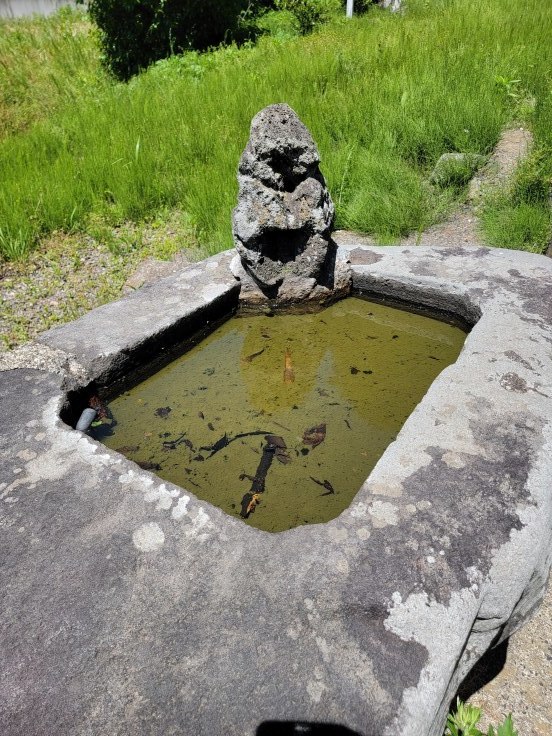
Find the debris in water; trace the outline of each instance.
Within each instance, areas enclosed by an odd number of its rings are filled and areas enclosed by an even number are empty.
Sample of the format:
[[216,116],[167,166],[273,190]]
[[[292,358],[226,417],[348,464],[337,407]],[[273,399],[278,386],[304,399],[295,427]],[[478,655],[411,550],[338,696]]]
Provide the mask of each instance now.
[[433,360],[440,361],[440,358],[437,357],[432,355],[429,355],[428,357]]
[[287,427],[283,425],[278,422],[273,420],[273,423],[277,426],[289,432],[291,432],[291,430]]
[[[260,501],[260,496],[265,490],[265,486],[266,476],[271,465],[277,449],[277,445],[273,444],[267,439],[267,443],[263,448],[263,453],[252,482],[250,491],[243,496],[241,503],[241,510],[240,514],[243,518],[247,519],[254,510]],[[282,438],[275,438],[280,440]]]
[[262,354],[265,350],[265,348],[262,348],[262,349],[249,355],[249,356],[244,357],[243,360],[244,362],[251,363],[254,359]]
[[96,395],[90,397],[89,402],[89,407],[96,410],[98,419],[109,419],[109,413],[106,404]]
[[265,435],[265,439],[268,443],[273,445],[279,448],[287,449],[287,445],[282,437],[270,434]]
[[161,407],[157,408],[154,412],[155,415],[161,418],[166,418],[171,411],[172,411],[170,407],[166,406],[168,407]]
[[141,461],[135,460],[136,464],[141,468],[148,471],[160,471],[162,466],[157,463],[155,463],[147,461]]
[[198,449],[208,451],[212,454],[208,456],[211,457],[222,449],[228,446],[229,444],[237,439],[250,436],[264,435],[269,434],[265,431],[255,431],[253,432],[240,433],[231,438],[225,433],[222,438],[216,441],[213,445],[207,446],[203,446]]
[[348,429],[351,430],[351,426],[349,421],[347,420],[349,419],[346,419],[344,420],[346,425],[347,425]]
[[350,369],[351,374],[354,375],[358,374],[360,371],[359,369],[353,366],[351,366]]
[[116,447],[116,452],[118,452],[124,455],[129,454],[135,453],[136,452],[140,449],[140,445],[136,445],[132,446],[124,446],[117,448]]
[[326,422],[321,424],[313,427],[304,431],[303,438],[303,444],[310,445],[313,449],[324,441],[326,436]]
[[286,349],[284,364],[284,383],[289,383],[294,382],[295,376],[291,361],[291,352],[289,348]]
[[200,462],[205,460],[205,459],[200,453],[192,458],[195,461],[200,461]]
[[194,449],[192,444],[190,440],[186,438],[184,433],[174,440],[165,441],[161,444],[163,444],[163,448],[167,450],[173,450],[181,444],[183,444],[193,451]]
[[398,339],[399,337],[398,335],[394,335],[393,334],[392,339]]
[[326,489],[327,492],[319,495],[324,496],[334,494],[336,493],[331,483],[327,480],[321,481],[311,476],[309,476],[313,482],[322,487]]
[[276,459],[283,464],[287,464],[292,461],[287,451],[287,446],[283,438],[279,436],[273,435],[266,435],[265,440],[271,445],[275,447],[275,453]]
[[207,425],[209,430],[214,431],[215,429],[212,423],[210,422],[209,421],[208,425]]
[[247,519],[251,513],[253,513],[256,507],[260,502],[261,498],[259,493],[252,494],[247,492],[242,499],[241,504],[241,510],[240,514],[242,517]]
[[204,419],[204,415],[202,411],[200,411],[198,412],[198,416],[200,419]]

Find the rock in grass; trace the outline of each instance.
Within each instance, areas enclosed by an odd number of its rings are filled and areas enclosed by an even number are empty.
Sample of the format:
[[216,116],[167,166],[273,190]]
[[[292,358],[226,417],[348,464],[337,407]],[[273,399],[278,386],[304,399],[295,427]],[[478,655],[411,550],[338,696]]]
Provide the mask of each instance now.
[[485,157],[477,154],[452,152],[442,154],[438,160],[430,177],[431,183],[442,188],[450,186],[463,186],[472,178],[477,169],[485,163]]
[[293,110],[286,104],[275,104],[262,109],[252,120],[250,138],[240,160],[238,175],[239,191],[238,204],[233,214],[233,232],[235,244],[245,269],[265,293],[275,297],[287,278],[293,286],[292,292],[298,291],[298,281],[305,280],[309,292],[322,277],[330,256],[330,237],[334,216],[334,206],[319,167],[320,157],[312,136]]

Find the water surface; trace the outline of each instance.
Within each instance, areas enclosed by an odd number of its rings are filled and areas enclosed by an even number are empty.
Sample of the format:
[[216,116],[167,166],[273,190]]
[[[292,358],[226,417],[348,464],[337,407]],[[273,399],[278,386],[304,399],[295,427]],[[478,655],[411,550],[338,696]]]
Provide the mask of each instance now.
[[351,297],[315,314],[241,317],[230,319],[190,351],[147,380],[112,401],[109,406],[115,420],[112,435],[103,439],[104,443],[238,518],[264,483],[246,523],[273,533],[303,524],[324,522],[342,513],[436,376],[457,358],[466,335],[461,329],[434,319]]

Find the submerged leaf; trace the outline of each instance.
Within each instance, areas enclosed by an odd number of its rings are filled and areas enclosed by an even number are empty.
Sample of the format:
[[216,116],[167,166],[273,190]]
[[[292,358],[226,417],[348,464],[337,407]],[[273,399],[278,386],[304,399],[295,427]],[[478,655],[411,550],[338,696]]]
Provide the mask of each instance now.
[[306,430],[303,435],[303,444],[309,445],[313,448],[317,446],[322,443],[325,439],[326,435],[326,423],[322,423]]
[[259,356],[264,352],[265,348],[262,348],[262,349],[247,356],[243,358],[243,362],[251,363],[255,358]]

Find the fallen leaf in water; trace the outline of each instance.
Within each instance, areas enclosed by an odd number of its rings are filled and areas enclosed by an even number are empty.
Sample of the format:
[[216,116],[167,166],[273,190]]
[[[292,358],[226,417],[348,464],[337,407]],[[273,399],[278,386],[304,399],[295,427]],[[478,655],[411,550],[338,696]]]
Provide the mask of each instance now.
[[284,367],[284,383],[289,383],[294,382],[295,376],[291,361],[291,352],[289,348],[285,352]]
[[287,445],[282,437],[270,434],[265,435],[265,439],[268,444],[273,445],[279,448],[287,449]]
[[262,349],[247,356],[243,358],[243,362],[251,363],[255,358],[259,356],[264,352],[265,348],[262,348]]
[[121,446],[123,447],[116,448],[116,452],[118,452],[125,455],[137,452],[140,448],[139,446]]
[[161,418],[166,418],[168,415],[172,410],[171,408],[167,406],[168,407],[161,407],[157,408],[154,412],[155,415]]
[[240,515],[244,518],[248,518],[250,514],[254,512],[256,507],[261,501],[261,494],[257,493],[253,494],[249,492],[244,495],[241,502],[241,510]]
[[135,461],[138,466],[143,469],[149,471],[157,471],[161,470],[161,466],[159,464],[147,461]]
[[277,448],[275,454],[276,459],[282,464],[288,464],[291,462],[291,458],[287,451],[281,448]]
[[304,431],[303,438],[303,444],[309,445],[313,448],[317,446],[322,443],[325,439],[326,435],[326,422],[321,424],[313,427]]

